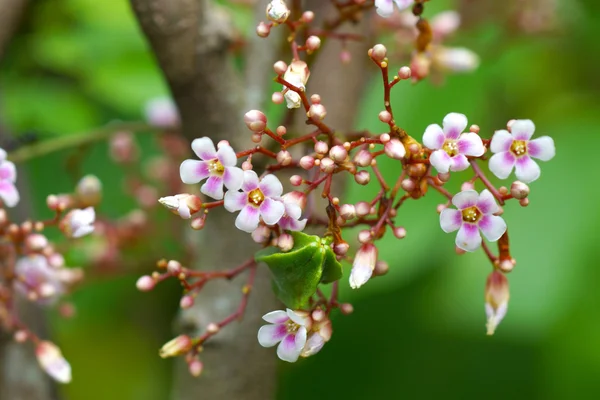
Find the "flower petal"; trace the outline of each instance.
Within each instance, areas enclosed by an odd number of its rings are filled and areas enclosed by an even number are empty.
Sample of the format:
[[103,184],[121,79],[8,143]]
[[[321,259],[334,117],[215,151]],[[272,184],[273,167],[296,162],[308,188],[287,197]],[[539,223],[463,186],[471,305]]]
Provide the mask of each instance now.
[[223,178],[224,183],[226,187],[230,190],[236,191],[240,189],[242,185],[244,178],[243,170],[239,168],[235,167],[225,167]]
[[231,146],[227,145],[222,145],[217,152],[217,157],[223,166],[228,167],[232,167],[236,166],[237,162],[237,157],[235,152]]
[[245,170],[244,173],[243,177],[242,190],[246,192],[249,192],[259,187],[259,180],[258,176],[255,171],[249,170]]
[[214,175],[209,177],[207,181],[202,185],[200,191],[204,194],[216,200],[223,199],[223,177],[216,175]]
[[286,315],[295,323],[301,326],[305,326],[307,323],[307,318],[304,316],[297,314],[294,310],[287,308],[286,311]]
[[247,203],[247,193],[242,192],[228,191],[224,197],[224,206],[227,211],[232,212],[238,211],[242,209]]
[[291,362],[296,362],[302,349],[297,350],[296,345],[296,334],[289,334],[283,338],[277,349],[277,354],[280,359],[284,361]]
[[466,156],[462,154],[459,154],[451,158],[451,162],[450,169],[452,171],[462,171],[467,169],[470,165]]
[[259,187],[263,194],[267,197],[278,197],[282,195],[283,189],[282,185],[278,178],[275,175],[269,174],[263,177],[260,183]]
[[511,133],[506,130],[499,130],[494,133],[490,145],[490,150],[494,153],[506,152],[509,151],[514,139]]
[[395,3],[401,12],[402,11],[410,6],[414,3],[414,0],[394,0]]
[[235,226],[239,229],[246,232],[250,233],[255,230],[258,226],[259,222],[259,209],[254,207],[250,205],[246,205],[241,211],[235,221]]
[[465,190],[467,191],[462,191],[457,194],[453,197],[452,202],[457,208],[461,210],[475,205],[479,197],[478,193],[474,190]]
[[437,150],[430,154],[429,162],[434,166],[439,173],[448,173],[449,169],[452,162],[450,156],[443,150]]
[[468,132],[460,135],[460,136],[457,142],[459,152],[465,155],[478,157],[484,154],[485,149],[481,138],[479,135],[473,132]]
[[530,120],[515,120],[511,126],[511,132],[514,139],[519,140],[529,140],[532,136],[535,130],[535,124]]
[[202,160],[206,161],[211,160],[217,158],[217,153],[213,142],[210,138],[206,137],[201,137],[203,138],[198,138],[193,140],[191,145],[192,149],[197,156]]
[[274,325],[265,325],[260,328],[258,332],[258,340],[260,345],[264,347],[273,347],[283,339],[287,334],[287,329],[285,325],[278,324]]
[[324,338],[318,333],[314,331],[308,338],[305,346],[302,351],[301,356],[304,357],[308,357],[313,355],[317,353],[321,350],[325,343]]
[[534,161],[527,155],[524,155],[516,160],[516,175],[519,180],[525,183],[529,183],[538,179],[541,173],[539,165]]
[[284,204],[280,201],[274,200],[266,196],[260,207],[260,213],[263,220],[267,225],[274,225],[280,220],[283,215],[285,211]]
[[307,338],[307,330],[305,326],[301,326],[296,333],[295,338],[296,350],[300,353],[306,344]]
[[394,10],[393,4],[392,0],[375,0],[376,13],[382,17],[386,18],[392,15]]
[[460,134],[464,131],[468,123],[467,118],[464,114],[456,113],[448,113],[443,120],[443,128],[445,135],[447,139],[458,139]]
[[19,194],[15,186],[12,182],[6,180],[4,181],[0,181],[0,197],[4,203],[8,207],[13,207],[17,205],[20,199]]
[[471,252],[476,250],[481,244],[482,240],[477,225],[472,224],[468,223],[464,223],[459,230],[455,242],[456,246],[463,250]]
[[441,127],[437,124],[430,124],[426,129],[423,136],[423,144],[430,149],[436,150],[442,148],[446,138],[444,133]]
[[195,184],[208,177],[210,174],[208,167],[208,162],[193,160],[189,159],[182,162],[180,166],[180,177],[183,183],[188,184]]
[[543,161],[548,161],[555,156],[555,146],[554,142],[552,138],[548,136],[545,136],[532,140],[528,142],[527,147],[528,154],[532,157],[539,159]]
[[301,220],[292,218],[285,215],[278,221],[278,225],[284,230],[295,231],[303,231],[307,223],[307,219],[303,219]]
[[290,319],[286,312],[286,311],[281,310],[277,310],[268,313],[263,316],[262,318],[267,322],[275,324],[281,324],[285,322]]
[[94,230],[94,226],[92,225],[84,225],[76,228],[73,232],[71,236],[74,238],[79,238],[89,234],[93,232]]
[[440,215],[440,224],[443,231],[447,233],[453,232],[459,229],[463,223],[462,218],[462,213],[458,210],[445,208]]
[[502,217],[491,215],[484,215],[478,223],[478,225],[487,240],[494,242],[498,240],[506,231],[507,227],[506,223]]
[[488,189],[484,189],[479,195],[476,205],[479,210],[484,214],[493,214],[499,211],[499,207],[496,202],[494,197]]
[[284,198],[284,202],[285,210],[286,215],[294,219],[298,219],[301,217],[302,211],[301,207],[295,202],[291,200],[286,200],[285,196]]
[[8,180],[14,183],[16,181],[17,175],[15,164],[9,161],[4,161],[0,163],[0,180]]
[[488,166],[490,170],[500,179],[506,179],[511,173],[516,163],[516,159],[514,155],[508,151],[504,152],[501,152],[494,155],[490,158]]

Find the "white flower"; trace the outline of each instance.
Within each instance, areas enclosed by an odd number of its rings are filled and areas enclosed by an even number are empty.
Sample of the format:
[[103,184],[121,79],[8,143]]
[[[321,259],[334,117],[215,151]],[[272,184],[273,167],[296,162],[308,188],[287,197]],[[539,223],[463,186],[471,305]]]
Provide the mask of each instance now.
[[201,199],[194,195],[184,193],[173,196],[162,197],[157,201],[175,214],[179,215],[182,219],[187,219],[191,218],[192,214],[196,213],[201,209],[202,205]]
[[14,282],[15,288],[26,297],[36,301],[40,304],[45,305],[55,302],[64,291],[64,286],[61,280],[60,272],[62,270],[54,268],[49,265],[46,257],[35,254],[29,256],[25,256],[17,260],[15,267],[15,273],[17,277]]
[[505,232],[507,228],[505,221],[501,217],[492,215],[500,210],[492,194],[486,189],[479,194],[474,190],[468,190],[460,192],[453,197],[452,202],[458,209],[444,209],[440,215],[440,222],[442,230],[447,233],[458,231],[456,239],[456,246],[463,250],[471,252],[476,250],[481,244],[482,240],[479,231],[480,230],[489,241],[493,242],[498,240]]
[[501,272],[494,270],[487,278],[485,293],[485,308],[487,319],[487,335],[493,335],[497,326],[498,326],[506,314],[509,298],[509,291],[508,280]]
[[201,192],[206,195],[218,200],[223,199],[223,184],[230,190],[236,191],[240,189],[243,179],[243,173],[242,169],[236,167],[237,161],[237,157],[235,151],[227,144],[221,144],[217,152],[211,139],[207,137],[203,137],[194,140],[191,146],[194,152],[202,161],[188,159],[183,162],[180,167],[180,176],[182,181],[187,184],[195,184],[207,178],[209,179],[201,186]]
[[386,18],[392,15],[394,11],[394,2],[400,11],[404,10],[411,6],[414,2],[414,0],[375,0],[376,12],[382,17]]
[[[288,67],[284,74],[283,79],[290,84],[302,90],[304,90],[308,79],[310,75],[310,72],[307,65],[304,61],[294,60]],[[300,96],[297,92],[290,90],[284,85],[283,85],[284,95],[288,109],[298,108],[303,104]]]
[[366,243],[360,247],[355,256],[349,280],[350,286],[354,289],[360,288],[363,285],[369,280],[377,263],[378,253],[376,246],[370,243]]
[[450,171],[462,171],[469,167],[467,156],[481,156],[485,151],[481,138],[475,133],[472,132],[462,133],[467,126],[467,119],[465,115],[457,113],[449,113],[443,120],[443,128],[436,124],[429,125],[425,131],[423,138],[423,144],[427,147],[435,151],[432,152],[429,159],[431,164],[435,167],[438,172],[443,173]]
[[270,323],[261,327],[258,332],[258,340],[261,346],[266,347],[272,347],[279,343],[277,350],[277,355],[281,360],[289,362],[296,362],[307,342],[307,329],[309,329],[312,321],[305,312],[288,309],[285,311],[273,311],[263,316],[264,320]]
[[325,343],[329,341],[331,337],[332,333],[332,327],[331,320],[327,316],[321,321],[313,321],[312,328],[308,334],[308,338],[304,347],[300,355],[302,357],[308,357],[313,355],[317,353],[321,350]]
[[88,207],[84,209],[76,209],[71,211],[65,218],[68,223],[67,231],[69,236],[73,238],[77,238],[82,237],[91,233],[94,231],[95,211],[93,207]]
[[71,372],[71,367],[70,365],[63,356],[59,348],[51,342],[45,341],[37,343],[36,352],[36,357],[42,369],[56,381],[62,383],[69,383],[72,377]]
[[509,176],[514,167],[516,176],[522,182],[529,183],[539,178],[541,173],[540,168],[536,162],[532,160],[532,157],[543,161],[547,161],[553,158],[555,154],[555,146],[552,138],[545,136],[532,140],[530,140],[535,130],[535,126],[531,120],[516,120],[511,126],[511,132],[504,130],[496,131],[491,141],[490,146],[491,151],[495,154],[489,159],[489,168],[498,178],[505,179]]
[[234,225],[241,230],[250,233],[258,227],[261,217],[265,224],[270,225],[277,224],[285,212],[285,207],[282,201],[278,200],[281,195],[283,190],[281,182],[275,175],[269,174],[265,176],[260,181],[255,171],[250,170],[243,172],[243,183],[241,186],[242,192],[233,191],[229,191],[225,194],[224,207],[231,212],[241,211],[237,217]]
[[17,176],[15,164],[7,160],[6,161],[7,152],[0,148],[0,198],[7,207],[13,207],[17,205],[20,199],[19,194],[15,186]]

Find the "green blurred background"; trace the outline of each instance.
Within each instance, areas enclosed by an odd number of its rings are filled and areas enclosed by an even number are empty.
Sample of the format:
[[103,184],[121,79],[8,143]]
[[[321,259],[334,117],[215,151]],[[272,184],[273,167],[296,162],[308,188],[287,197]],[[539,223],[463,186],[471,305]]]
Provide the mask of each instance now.
[[[408,132],[419,137],[429,123],[439,123],[447,112],[461,112],[480,125],[485,138],[512,118],[530,118],[536,123],[538,135],[550,134],[556,141],[557,157],[542,166],[542,178],[531,185],[530,207],[508,204],[505,216],[511,231],[512,252],[518,263],[510,275],[511,299],[508,314],[494,337],[486,337],[482,290],[490,267],[482,253],[454,256],[453,237],[440,231],[435,205],[442,200],[434,194],[401,208],[398,219],[409,231],[404,241],[383,240],[379,256],[390,263],[390,273],[352,293],[343,283],[341,296],[355,304],[352,316],[334,318],[334,336],[319,355],[293,365],[281,364],[277,399],[336,398],[354,399],[409,398],[600,398],[600,274],[595,233],[600,219],[597,158],[600,145],[600,79],[597,72],[600,61],[600,3],[596,0],[559,0],[559,26],[550,31],[528,34],[508,31],[490,15],[453,38],[452,42],[472,49],[483,57],[481,66],[474,74],[450,76],[441,87],[426,81],[414,86],[405,83],[394,90],[393,104],[399,121]],[[144,103],[152,97],[167,95],[166,86],[125,0],[42,0],[34,1],[0,68],[1,119],[17,136],[33,132],[42,140],[85,132],[114,120],[139,120]],[[112,279],[92,279],[71,296],[78,310],[76,317],[66,321],[53,314],[51,331],[74,368],[73,383],[63,388],[70,399],[167,399],[170,388],[172,363],[158,358],[157,349],[172,336],[172,320],[178,304],[178,286],[165,284],[150,294],[137,293],[134,284],[141,271],[151,271],[151,264],[138,271],[125,272]],[[37,211],[42,214],[46,194],[70,190],[75,182],[66,171],[68,152],[60,152],[18,166],[28,172]],[[92,148],[81,171],[98,175],[105,184],[106,197],[100,211],[116,218],[132,208],[133,201],[123,198],[119,170],[108,162],[105,143]],[[382,104],[379,82],[375,69],[356,126],[377,131],[384,128],[376,118]],[[453,1],[432,1],[427,8],[427,15],[453,7]],[[145,160],[158,152],[150,139],[141,140]],[[351,188],[351,199],[358,200],[375,188]],[[243,11],[235,10],[241,30],[252,23]],[[391,164],[382,168],[387,176],[394,175]],[[456,188],[460,177],[453,177],[450,187]],[[270,349],[264,355],[276,357]]]

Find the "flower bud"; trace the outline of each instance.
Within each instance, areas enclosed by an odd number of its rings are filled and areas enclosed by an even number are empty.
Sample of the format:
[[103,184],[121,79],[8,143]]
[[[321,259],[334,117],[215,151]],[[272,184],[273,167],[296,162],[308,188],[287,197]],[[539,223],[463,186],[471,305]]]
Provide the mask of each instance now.
[[358,233],[358,237],[357,238],[360,243],[365,244],[370,242],[372,238],[372,235],[370,230],[362,230]]
[[311,156],[304,156],[300,159],[299,163],[300,167],[306,170],[313,168],[315,159]]
[[303,180],[303,178],[299,175],[292,175],[290,178],[290,184],[293,186],[299,186],[302,184]]
[[137,289],[144,292],[150,291],[154,288],[156,283],[154,279],[151,276],[145,275],[143,276],[142,276],[137,280],[136,285]]
[[284,252],[290,251],[293,247],[294,246],[294,242],[293,237],[289,234],[285,233],[281,235],[280,235],[277,241],[277,246]]
[[191,349],[193,345],[191,338],[187,335],[180,335],[163,345],[163,347],[159,350],[159,354],[161,358],[165,358],[177,356],[187,353]]
[[116,163],[123,164],[132,163],[136,161],[139,155],[139,149],[135,141],[134,136],[131,132],[126,131],[122,131],[114,134],[109,141],[109,154],[111,159]]
[[256,34],[260,37],[265,38],[269,36],[271,28],[271,26],[261,21],[257,26],[256,29]]
[[285,22],[290,15],[290,11],[289,9],[283,0],[272,0],[267,6],[266,11],[266,15],[269,20],[277,24],[281,24]]
[[504,274],[496,270],[495,270],[488,276],[485,289],[485,307],[487,319],[487,335],[493,335],[497,326],[498,326],[506,314],[509,298],[509,288],[508,281]]
[[357,289],[366,283],[372,275],[377,261],[378,253],[376,246],[370,243],[366,243],[361,246],[357,252],[354,260],[349,281],[352,288]]
[[96,206],[100,203],[102,196],[102,185],[100,180],[96,176],[92,175],[86,175],[79,181],[75,189],[75,193],[79,202],[81,207]]
[[264,225],[260,225],[250,234],[255,243],[263,244],[270,240],[271,236],[271,229]]
[[352,304],[348,303],[344,303],[340,304],[340,311],[343,313],[341,314],[347,315],[351,314],[354,310]]
[[281,60],[278,61],[273,64],[274,72],[278,75],[283,75],[286,71],[288,67],[287,63]]
[[335,254],[339,256],[343,256],[347,254],[348,251],[350,246],[349,245],[347,242],[342,242],[334,245],[333,249]]
[[337,146],[332,147],[330,151],[329,150],[329,155],[332,160],[336,162],[342,162],[347,158],[348,154],[347,150],[342,146],[340,145],[335,145]]
[[407,232],[405,228],[403,227],[395,227],[393,231],[394,236],[399,239],[404,239],[402,238],[406,237]]
[[335,165],[334,161],[327,157],[320,160],[320,170],[327,174],[332,173],[335,169]]
[[403,80],[409,79],[410,78],[412,73],[410,67],[406,66],[404,66],[400,68],[398,72],[398,77]]
[[283,195],[282,198],[284,202],[292,202],[296,204],[302,209],[306,208],[307,199],[307,195],[300,191],[292,191]]
[[361,185],[365,185],[369,183],[370,179],[370,175],[368,171],[364,170],[362,170],[355,174],[354,177],[356,182]]
[[179,113],[172,99],[168,98],[155,98],[147,102],[145,106],[145,113],[147,121],[152,125],[163,128],[168,128],[175,127],[180,125],[180,120]]
[[514,198],[519,200],[524,199],[529,195],[530,189],[528,185],[522,182],[518,181],[514,181],[511,186],[510,191],[511,194]]
[[392,120],[392,116],[391,113],[385,110],[383,111],[381,111],[378,116],[380,121],[384,123],[388,123]]
[[58,226],[64,234],[69,238],[77,238],[82,237],[91,233],[94,231],[95,211],[93,207],[86,207],[88,208],[71,210],[63,219]]
[[373,275],[376,276],[381,276],[387,274],[389,271],[389,265],[386,261],[379,260],[378,262],[377,260],[375,267],[373,271]]
[[202,207],[202,201],[198,196],[185,193],[172,196],[163,197],[158,200],[160,204],[161,204],[168,209],[173,213],[179,216],[184,219],[190,219],[192,215],[198,212]]
[[203,368],[203,363],[199,360],[195,359],[188,363],[188,369],[190,373],[193,377],[198,377],[201,375]]
[[261,133],[266,129],[267,120],[266,115],[262,112],[258,110],[251,110],[244,114],[244,121],[249,130],[256,133]]
[[312,104],[309,109],[308,114],[309,118],[310,118],[315,121],[320,121],[324,119],[327,113],[326,110],[325,106],[321,104]]
[[166,268],[169,273],[177,275],[178,274],[182,272],[182,267],[181,263],[175,260],[169,260],[167,264]]
[[396,139],[392,139],[384,145],[384,149],[385,153],[390,157],[396,159],[401,159],[405,156],[406,152],[404,145],[400,141]]
[[354,163],[358,166],[362,167],[366,167],[370,165],[373,158],[371,154],[368,150],[363,149],[356,153],[355,157],[354,158]]
[[350,204],[343,204],[340,208],[340,215],[344,220],[348,220],[352,219],[356,217],[356,209],[354,205]]
[[203,216],[201,217],[193,218],[190,224],[191,228],[195,230],[200,230],[204,228],[205,224],[205,220],[206,220],[205,216]]
[[431,66],[431,58],[425,53],[419,52],[415,52],[412,57],[410,66],[411,74],[413,81],[418,81],[423,79],[429,75]]
[[69,383],[72,377],[71,372],[71,367],[70,365],[63,356],[59,348],[49,341],[42,341],[37,344],[35,352],[38,361],[42,369],[56,381],[62,383]]
[[321,39],[317,36],[312,35],[307,38],[307,39],[305,44],[307,49],[307,53],[309,54],[320,48],[321,43]]
[[180,300],[180,307],[183,309],[187,309],[191,308],[194,304],[194,298],[190,295],[184,295]]
[[364,202],[359,202],[355,205],[356,215],[359,217],[363,217],[369,214],[370,210],[370,205],[366,202],[362,201]]
[[316,153],[324,155],[328,153],[329,149],[329,147],[326,142],[321,141],[315,142],[314,149]]
[[29,250],[33,252],[38,252],[44,249],[48,244],[48,239],[44,235],[37,233],[28,235],[25,239],[25,247]]
[[384,60],[387,54],[387,50],[385,46],[382,44],[376,44],[371,50],[370,48],[369,54],[372,59],[380,63]]
[[278,152],[276,158],[276,159],[282,166],[286,166],[290,164],[292,161],[292,157],[289,151],[285,150],[281,150],[283,151]]

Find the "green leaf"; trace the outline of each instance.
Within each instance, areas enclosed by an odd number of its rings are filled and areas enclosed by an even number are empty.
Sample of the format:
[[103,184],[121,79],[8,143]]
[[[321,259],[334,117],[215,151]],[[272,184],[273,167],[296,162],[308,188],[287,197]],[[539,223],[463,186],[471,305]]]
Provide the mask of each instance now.
[[291,232],[294,239],[294,246],[289,252],[283,252],[274,246],[260,251],[255,255],[256,261],[267,263],[273,275],[273,288],[279,299],[289,308],[298,309],[305,305],[317,289],[318,283],[329,283],[339,279],[342,275],[342,266],[337,260],[330,246],[330,241],[319,237],[298,232]]

